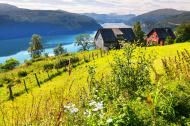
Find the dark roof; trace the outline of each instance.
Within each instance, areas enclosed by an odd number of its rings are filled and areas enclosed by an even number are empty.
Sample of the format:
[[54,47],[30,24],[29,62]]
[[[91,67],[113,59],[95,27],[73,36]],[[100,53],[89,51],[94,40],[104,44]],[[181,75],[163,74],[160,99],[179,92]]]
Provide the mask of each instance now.
[[135,35],[132,29],[133,28],[120,28],[120,29],[123,33],[124,40],[125,39],[131,41],[133,41],[135,39]]
[[146,36],[148,37],[154,32],[156,32],[159,38],[164,39],[165,39],[169,36],[172,36],[170,37],[175,38],[175,34],[173,32],[171,28],[155,28]]
[[103,40],[107,42],[116,41],[116,38],[113,31],[111,30],[113,29],[99,29],[99,32],[102,36]]
[[96,34],[95,38],[96,40],[99,35],[100,34],[101,34],[104,41],[107,42],[112,42],[116,41],[118,36],[122,37],[121,36],[126,40],[129,41],[133,41],[135,39],[135,35],[132,29],[133,28],[101,28],[103,29],[99,29]]

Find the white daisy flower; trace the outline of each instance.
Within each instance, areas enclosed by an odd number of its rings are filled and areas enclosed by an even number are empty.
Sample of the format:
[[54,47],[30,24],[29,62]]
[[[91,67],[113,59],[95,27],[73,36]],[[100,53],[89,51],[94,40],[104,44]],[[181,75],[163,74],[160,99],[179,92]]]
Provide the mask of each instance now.
[[107,119],[106,123],[107,121],[107,125],[108,124],[112,123],[113,119],[112,118],[108,118],[110,119]]

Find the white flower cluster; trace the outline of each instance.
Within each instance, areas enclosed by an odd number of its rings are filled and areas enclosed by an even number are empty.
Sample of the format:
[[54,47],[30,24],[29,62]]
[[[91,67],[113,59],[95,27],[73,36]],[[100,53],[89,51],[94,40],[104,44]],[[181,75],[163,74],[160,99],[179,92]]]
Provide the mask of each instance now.
[[72,114],[76,113],[80,110],[74,106],[76,105],[74,104],[71,104],[64,106],[65,112],[70,112]]
[[112,123],[113,119],[112,118],[108,118],[110,119],[107,119],[106,123],[108,124]]
[[89,106],[94,107],[92,110],[92,111],[96,112],[103,109],[104,108],[103,105],[103,101],[99,102],[97,102],[93,100],[91,102],[90,100]]

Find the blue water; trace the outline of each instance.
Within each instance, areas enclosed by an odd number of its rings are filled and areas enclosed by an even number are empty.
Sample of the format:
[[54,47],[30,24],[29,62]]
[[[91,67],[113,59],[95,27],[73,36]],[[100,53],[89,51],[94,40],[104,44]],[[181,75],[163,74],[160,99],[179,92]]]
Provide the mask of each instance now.
[[[19,39],[4,40],[0,40],[0,63],[4,63],[7,59],[13,58],[17,59],[21,64],[22,62],[23,64],[24,60],[30,59],[30,56],[28,52],[27,53],[27,49],[29,46],[30,38],[17,38]],[[53,54],[53,49],[60,43],[62,43],[64,47],[67,51],[68,52],[77,52],[80,48],[73,43],[75,43],[75,39],[78,34],[73,34],[71,35],[67,35],[49,36],[42,36],[43,45],[45,49],[45,52],[43,53],[48,53],[51,57]],[[93,32],[92,32],[87,33],[92,35],[90,36],[94,37],[95,33],[94,30]]]

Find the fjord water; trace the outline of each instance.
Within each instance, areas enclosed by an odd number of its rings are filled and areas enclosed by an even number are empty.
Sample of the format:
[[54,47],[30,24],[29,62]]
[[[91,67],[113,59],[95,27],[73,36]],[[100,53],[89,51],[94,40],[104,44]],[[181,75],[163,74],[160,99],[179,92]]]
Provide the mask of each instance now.
[[[10,58],[14,58],[18,60],[19,62],[23,63],[25,59],[30,59],[30,56],[28,52],[27,51],[28,46],[29,48],[29,43],[31,38],[29,37],[25,37],[27,38],[22,38],[6,40],[0,40],[0,63],[2,63],[6,61],[6,60]],[[62,43],[65,49],[67,49],[68,52],[76,52],[78,51],[80,47],[75,46],[75,44],[74,44],[76,36],[80,34],[68,34],[70,35],[66,35],[48,36],[42,36],[42,42],[45,49],[45,53],[48,53],[49,55],[53,55],[53,49],[60,43]],[[91,31],[93,32],[88,32],[92,37],[95,35],[95,31]]]

